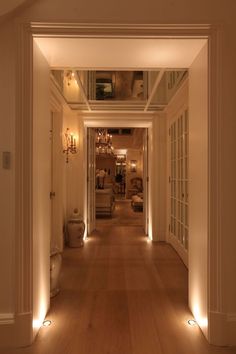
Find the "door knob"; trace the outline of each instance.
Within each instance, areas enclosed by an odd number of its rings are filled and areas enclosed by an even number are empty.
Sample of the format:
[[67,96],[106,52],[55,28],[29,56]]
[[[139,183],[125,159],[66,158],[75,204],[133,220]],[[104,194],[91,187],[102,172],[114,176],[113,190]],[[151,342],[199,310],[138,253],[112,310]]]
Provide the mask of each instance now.
[[55,192],[51,191],[50,194],[50,199],[53,199],[55,196]]

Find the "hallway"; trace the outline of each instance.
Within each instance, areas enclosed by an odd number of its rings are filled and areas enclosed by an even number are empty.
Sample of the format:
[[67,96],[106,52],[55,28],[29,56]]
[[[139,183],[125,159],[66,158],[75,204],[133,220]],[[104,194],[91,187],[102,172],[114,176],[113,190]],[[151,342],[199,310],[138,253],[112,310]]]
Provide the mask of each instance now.
[[51,308],[47,318],[52,320],[51,327],[42,327],[34,344],[30,347],[8,351],[3,349],[2,354],[108,354],[223,354],[235,353],[234,349],[213,347],[208,344],[198,327],[191,327],[185,322],[192,317],[187,306],[187,270],[175,252],[170,246],[163,243],[154,244],[147,242],[147,238],[143,234],[141,227],[133,226],[114,226],[106,225],[100,227],[100,231],[96,231],[85,243],[84,248],[65,249],[63,256],[63,268],[61,276],[61,292],[51,302]]
[[102,225],[110,225],[135,226],[142,226],[144,223],[144,219],[143,212],[141,211],[134,211],[132,207],[131,206],[131,200],[127,200],[117,199],[115,201],[115,206],[112,215],[112,217],[105,215],[107,216],[100,216],[96,218],[96,226],[99,230],[101,224]]

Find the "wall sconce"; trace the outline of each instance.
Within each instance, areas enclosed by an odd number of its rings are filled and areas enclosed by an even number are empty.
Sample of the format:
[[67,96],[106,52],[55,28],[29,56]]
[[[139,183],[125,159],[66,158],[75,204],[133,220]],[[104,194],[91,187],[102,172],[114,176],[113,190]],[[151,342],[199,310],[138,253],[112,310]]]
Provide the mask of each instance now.
[[137,160],[130,160],[130,171],[132,172],[136,172],[137,168]]
[[73,133],[69,133],[69,129],[68,127],[64,135],[65,137],[65,147],[62,152],[66,154],[66,163],[70,162],[69,161],[69,154],[73,154],[77,153],[76,139],[74,134]]

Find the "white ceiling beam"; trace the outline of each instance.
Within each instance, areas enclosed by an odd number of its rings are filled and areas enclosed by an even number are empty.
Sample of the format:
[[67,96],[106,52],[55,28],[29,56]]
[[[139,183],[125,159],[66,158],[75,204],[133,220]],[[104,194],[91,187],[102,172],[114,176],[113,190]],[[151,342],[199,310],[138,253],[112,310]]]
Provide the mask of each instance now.
[[156,79],[152,90],[145,107],[144,110],[145,113],[148,109],[150,104],[157,89],[165,72],[165,70],[163,69],[161,69],[158,74]]
[[84,89],[84,88],[79,76],[76,71],[73,71],[75,75],[75,78],[78,84],[82,94],[84,100],[87,107],[90,112],[91,110],[91,108],[85,92]]

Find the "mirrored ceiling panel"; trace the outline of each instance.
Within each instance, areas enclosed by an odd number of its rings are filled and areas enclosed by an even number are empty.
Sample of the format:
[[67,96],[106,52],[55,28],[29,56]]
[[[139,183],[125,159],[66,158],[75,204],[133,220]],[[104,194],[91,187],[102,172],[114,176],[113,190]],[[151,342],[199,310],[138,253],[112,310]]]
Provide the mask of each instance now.
[[187,70],[171,70],[141,71],[88,71],[70,70],[51,70],[52,78],[54,83],[60,91],[71,108],[77,110],[89,110],[93,111],[106,110],[116,110],[154,111],[163,110],[187,76]]

